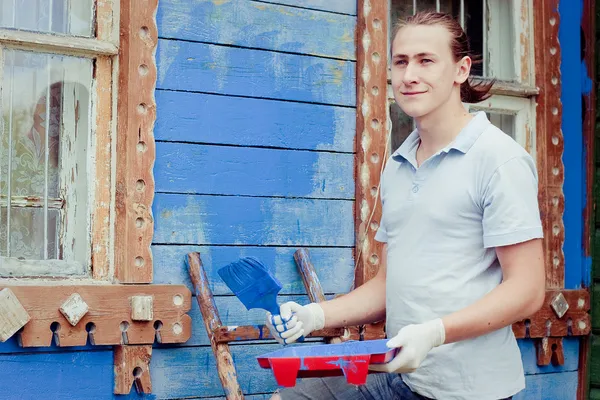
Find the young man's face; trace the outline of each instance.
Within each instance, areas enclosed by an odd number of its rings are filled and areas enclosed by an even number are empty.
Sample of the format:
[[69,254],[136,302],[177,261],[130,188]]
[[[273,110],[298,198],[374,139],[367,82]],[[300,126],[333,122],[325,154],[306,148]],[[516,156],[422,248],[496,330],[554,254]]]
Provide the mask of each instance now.
[[440,25],[429,26],[423,25],[409,25],[402,28],[395,37],[392,44],[392,66],[391,70],[392,86],[396,102],[407,115],[414,118],[422,117],[430,113],[446,103],[453,96],[457,96],[460,101],[460,85],[468,76],[470,65],[470,59],[463,59],[456,63],[452,54],[450,46],[450,32],[444,27]]

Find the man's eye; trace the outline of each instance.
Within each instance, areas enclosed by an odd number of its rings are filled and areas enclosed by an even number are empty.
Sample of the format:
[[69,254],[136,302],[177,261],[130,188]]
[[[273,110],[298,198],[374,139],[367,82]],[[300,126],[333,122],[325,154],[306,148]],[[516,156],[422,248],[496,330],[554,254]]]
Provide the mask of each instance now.
[[425,63],[434,62],[430,59],[423,59],[422,62]]
[[404,60],[396,60],[395,63],[395,65],[402,65],[406,64],[406,61]]

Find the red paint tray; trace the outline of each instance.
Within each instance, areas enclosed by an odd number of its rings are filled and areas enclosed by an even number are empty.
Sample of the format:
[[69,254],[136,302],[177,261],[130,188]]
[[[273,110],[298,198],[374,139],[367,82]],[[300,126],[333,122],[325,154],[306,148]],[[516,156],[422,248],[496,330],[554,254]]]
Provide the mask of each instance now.
[[286,387],[291,387],[295,386],[297,378],[339,376],[345,376],[348,384],[361,385],[365,384],[369,371],[369,364],[377,364],[386,363],[392,360],[396,353],[397,349],[389,349],[386,345],[387,339],[360,341],[351,341],[339,344],[317,345],[294,345],[272,352],[261,355],[257,357],[260,367],[272,370],[278,385]]

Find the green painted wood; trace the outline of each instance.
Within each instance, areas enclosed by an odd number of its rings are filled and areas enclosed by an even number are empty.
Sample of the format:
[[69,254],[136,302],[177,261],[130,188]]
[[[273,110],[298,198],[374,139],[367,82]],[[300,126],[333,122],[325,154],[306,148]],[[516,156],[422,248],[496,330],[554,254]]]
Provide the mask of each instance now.
[[589,378],[591,385],[596,385],[600,386],[600,336],[596,335],[592,335],[591,340],[591,356],[589,368]]
[[351,60],[356,60],[356,47],[354,41],[354,31],[357,17],[352,16],[328,13],[286,6],[245,1],[236,1],[218,2],[210,0],[160,0],[156,19],[161,37],[270,50],[281,51]]
[[593,284],[591,292],[591,298],[592,302],[591,306],[592,328],[596,330],[596,329],[600,329],[600,284]]
[[590,393],[589,400],[600,400],[600,389],[592,388],[590,391]]

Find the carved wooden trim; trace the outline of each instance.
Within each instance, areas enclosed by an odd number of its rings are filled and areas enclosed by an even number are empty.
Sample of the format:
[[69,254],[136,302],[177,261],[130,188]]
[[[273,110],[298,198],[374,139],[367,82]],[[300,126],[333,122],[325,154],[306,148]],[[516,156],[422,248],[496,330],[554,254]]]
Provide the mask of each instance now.
[[[63,286],[8,286],[31,318],[17,334],[22,347],[48,347],[53,341],[59,347],[84,346],[88,343],[95,345],[145,344],[162,343],[185,343],[191,336],[191,318],[187,313],[191,308],[191,292],[183,285],[67,285]],[[76,292],[87,306],[88,310],[75,326],[71,325],[65,316],[61,313],[60,308]],[[136,321],[132,319],[131,298],[135,296],[153,296],[153,321]]]
[[562,118],[561,93],[561,74],[560,70],[561,54],[558,33],[560,18],[558,11],[558,0],[534,0],[535,50],[535,64],[536,86],[541,89],[537,99],[536,127],[537,165],[539,177],[539,202],[544,232],[544,247],[546,271],[546,285],[548,289],[564,288],[564,254],[562,249],[565,236],[563,220],[564,204],[563,184],[564,180],[564,168],[562,160],[564,145],[561,127]]
[[[534,338],[555,337],[584,336],[589,334],[591,330],[591,321],[589,313],[590,305],[590,296],[588,290],[557,290],[555,291],[547,291],[543,307],[531,317],[513,324],[512,328],[516,338]],[[371,340],[385,338],[384,329],[386,325],[382,322],[361,327],[351,326],[346,329],[340,328],[330,328],[312,332],[310,337],[342,337],[344,341],[349,340]],[[217,342],[224,342],[267,339],[272,339],[269,329],[265,325],[253,326],[222,326],[218,324],[211,328]],[[568,305],[567,311],[560,317],[556,314],[551,305],[556,296],[562,293]]]
[[119,79],[118,110],[117,161],[115,255],[115,276],[118,281],[124,283],[151,283],[153,274],[152,255],[150,247],[153,236],[153,226],[152,205],[154,194],[154,180],[152,170],[155,159],[155,148],[153,130],[156,114],[154,95],[156,80],[156,69],[154,53],[158,40],[158,34],[155,18],[158,0],[138,1],[121,0],[120,19]]
[[134,383],[138,394],[146,393],[151,393],[152,389],[150,370],[150,364],[152,353],[152,345],[126,345],[115,348],[113,357],[114,359],[114,369],[115,375],[114,394],[129,394]]
[[355,252],[356,265],[354,286],[358,287],[370,279],[376,274],[382,255],[383,244],[374,240],[381,215],[379,184],[382,169],[387,158],[386,145],[388,134],[386,91],[387,93],[387,59],[388,11],[387,2],[373,2],[366,0],[359,0],[357,22],[357,64],[356,68],[357,88],[357,112],[355,150],[355,179],[356,183],[355,212],[356,241]]

